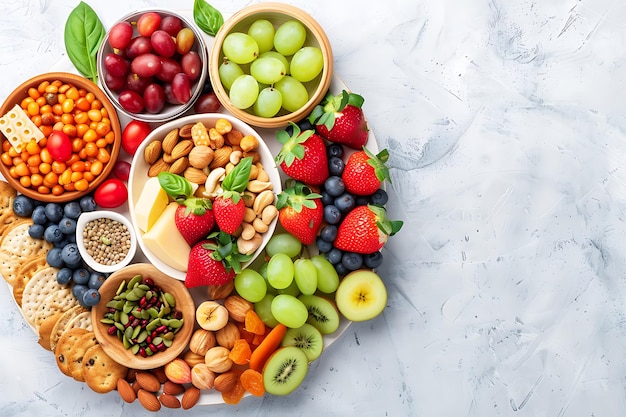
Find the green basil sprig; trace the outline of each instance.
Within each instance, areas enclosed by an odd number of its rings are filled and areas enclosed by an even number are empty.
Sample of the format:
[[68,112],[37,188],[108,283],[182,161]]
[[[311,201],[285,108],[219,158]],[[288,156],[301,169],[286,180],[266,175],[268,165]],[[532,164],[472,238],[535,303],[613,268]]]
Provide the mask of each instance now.
[[82,1],[71,11],[65,24],[64,39],[66,50],[71,61],[78,71],[84,76],[97,83],[96,55],[106,31],[98,16],[90,6]]
[[204,0],[194,0],[193,15],[195,22],[201,30],[214,37],[224,22],[223,16],[219,11]]
[[183,201],[192,196],[193,192],[191,183],[184,177],[164,171],[159,173],[157,176],[161,188],[170,196],[179,202]]
[[252,162],[252,157],[247,157],[240,160],[240,162],[227,174],[222,183],[223,190],[228,191],[232,191],[238,193],[242,193],[246,189],[250,175]]

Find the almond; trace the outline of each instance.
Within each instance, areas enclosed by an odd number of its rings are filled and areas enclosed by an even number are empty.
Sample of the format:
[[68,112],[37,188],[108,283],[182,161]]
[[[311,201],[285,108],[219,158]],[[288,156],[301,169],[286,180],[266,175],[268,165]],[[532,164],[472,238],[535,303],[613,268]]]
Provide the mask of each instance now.
[[184,156],[187,156],[193,148],[194,146],[193,142],[188,139],[184,139],[186,140],[179,141],[172,150],[171,153],[172,157],[176,160]]
[[233,371],[229,372],[226,372],[219,375],[215,378],[214,383],[214,389],[220,392],[227,392],[234,388],[235,384],[237,383],[238,377],[237,373]]
[[176,383],[168,380],[163,385],[163,393],[169,394],[172,395],[178,395],[184,392],[185,391],[185,387],[181,384]]
[[225,141],[230,145],[239,145],[243,135],[240,131],[236,130],[231,130],[231,131],[225,134]]
[[160,401],[162,405],[168,408],[179,408],[181,407],[181,403],[179,399],[175,396],[170,394],[164,393],[162,393],[159,397],[159,401]]
[[205,184],[208,175],[201,169],[196,168],[192,166],[189,166],[184,169],[183,175],[186,179],[192,183],[197,184]]
[[180,128],[180,129],[178,133],[181,138],[187,139],[192,137],[191,131],[192,131],[193,124],[187,124]]
[[142,388],[138,391],[137,396],[139,400],[143,407],[149,411],[155,412],[161,410],[161,404],[159,400],[155,394],[146,390]]
[[248,311],[253,309],[253,304],[246,300],[242,297],[238,295],[231,295],[224,300],[224,305],[229,312],[231,318],[238,322],[244,322],[246,314]]
[[215,336],[216,340],[219,345],[224,347],[230,350],[233,348],[235,341],[241,337],[240,332],[237,326],[233,321],[229,321],[224,327],[216,331]]
[[160,390],[161,384],[158,379],[154,374],[147,372],[138,372],[136,375],[136,379],[142,389],[152,392],[156,392]]
[[194,386],[189,386],[186,390],[183,395],[181,400],[181,404],[182,408],[186,410],[192,408],[198,402],[200,395],[200,390]]
[[187,157],[183,157],[176,159],[171,165],[167,172],[169,172],[173,174],[179,175],[183,173],[187,167],[188,163],[188,161]]
[[220,285],[208,285],[208,296],[213,300],[217,300],[224,299],[230,295],[234,289],[234,281],[232,280],[227,283]]
[[232,151],[232,147],[228,146],[223,146],[223,147],[216,149],[213,156],[213,159],[209,165],[210,169],[214,169],[220,167],[225,167],[230,161],[230,155]]
[[164,370],[164,366],[159,367],[151,370],[150,372],[155,375],[161,384],[165,383],[168,380]]
[[144,153],[144,160],[149,166],[153,164],[158,160],[161,155],[162,151],[162,145],[161,141],[155,140],[146,146]]
[[167,134],[162,141],[162,146],[163,152],[171,154],[175,146],[178,142],[179,138],[179,130],[180,129],[176,128],[167,133]]
[[125,402],[130,403],[134,402],[137,397],[135,391],[131,385],[126,379],[120,378],[117,382],[117,390],[120,396]]
[[208,146],[196,146],[190,151],[188,156],[190,165],[196,168],[201,169],[206,168],[210,164],[213,159],[214,155],[214,151]]
[[152,164],[148,170],[148,176],[151,177],[155,177],[161,172],[168,171],[169,167],[170,169],[170,164],[166,163],[163,159],[164,158],[160,158],[153,164]]

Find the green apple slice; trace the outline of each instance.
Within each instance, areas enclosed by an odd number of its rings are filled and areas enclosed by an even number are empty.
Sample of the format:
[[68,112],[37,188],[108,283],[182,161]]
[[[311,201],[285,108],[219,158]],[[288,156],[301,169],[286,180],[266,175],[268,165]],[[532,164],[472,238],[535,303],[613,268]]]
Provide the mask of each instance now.
[[338,287],[335,296],[337,308],[348,319],[352,321],[364,321],[372,319],[379,315],[385,308],[387,301],[387,292],[385,284],[379,276],[374,272],[370,270],[357,270],[350,273],[343,278]]

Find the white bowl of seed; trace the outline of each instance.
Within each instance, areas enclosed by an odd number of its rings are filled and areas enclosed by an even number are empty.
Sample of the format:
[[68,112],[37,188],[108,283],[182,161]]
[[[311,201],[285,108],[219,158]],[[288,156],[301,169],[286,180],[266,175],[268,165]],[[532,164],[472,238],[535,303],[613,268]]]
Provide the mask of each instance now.
[[111,273],[121,269],[130,263],[135,255],[137,244],[136,236],[131,223],[126,217],[114,211],[103,210],[99,211],[87,212],[81,214],[77,221],[76,242],[83,260],[89,267],[95,271],[103,273]]

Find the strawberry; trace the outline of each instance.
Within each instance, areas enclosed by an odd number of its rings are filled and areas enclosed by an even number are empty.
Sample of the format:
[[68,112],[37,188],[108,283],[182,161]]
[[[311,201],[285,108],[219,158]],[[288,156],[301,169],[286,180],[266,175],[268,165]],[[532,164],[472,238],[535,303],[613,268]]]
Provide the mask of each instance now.
[[383,150],[376,155],[374,155],[363,146],[363,149],[355,152],[351,155],[346,162],[342,176],[343,181],[347,191],[355,195],[366,196],[375,193],[380,187],[383,181],[387,180],[390,182],[389,170],[385,164],[388,159],[389,155],[387,150]]
[[183,201],[177,208],[174,219],[177,228],[187,243],[191,246],[208,235],[212,229],[215,223],[213,212],[211,210],[211,204],[210,200],[192,197]]
[[339,143],[355,149],[360,149],[367,143],[369,131],[362,109],[364,99],[360,95],[343,90],[341,94],[334,96],[330,93],[326,96],[325,100],[314,109],[309,117],[309,121],[315,125],[317,133],[329,141]]
[[293,132],[291,136],[286,130],[282,130],[277,133],[277,139],[283,145],[275,159],[285,174],[298,181],[311,185],[321,185],[329,177],[328,168],[328,163],[325,144],[322,138],[312,130],[305,130],[303,133],[296,124],[292,123]]
[[192,246],[189,257],[187,274],[184,283],[187,288],[208,285],[221,285],[233,280],[237,273],[241,272],[241,263],[248,261],[252,255],[243,255],[238,253],[236,244],[230,235],[222,232],[216,232],[209,235],[207,239],[203,239]]
[[403,223],[402,221],[392,221],[387,219],[385,208],[374,205],[358,206],[349,212],[342,221],[339,226],[334,244],[336,248],[344,251],[365,254],[373,253],[381,249],[386,242],[389,236],[393,235],[399,231]]
[[241,160],[229,174],[227,174],[222,183],[223,192],[214,199],[213,204],[213,211],[218,228],[222,231],[229,234],[234,234],[244,220],[245,214],[245,206],[242,193],[246,189],[250,175],[252,161],[252,157],[246,157]]
[[304,184],[296,181],[295,184],[286,189],[278,195],[277,200],[276,208],[279,209],[278,215],[278,219],[283,228],[288,232],[300,240],[304,245],[309,245],[314,242],[323,219],[323,207],[320,194],[314,193]]

